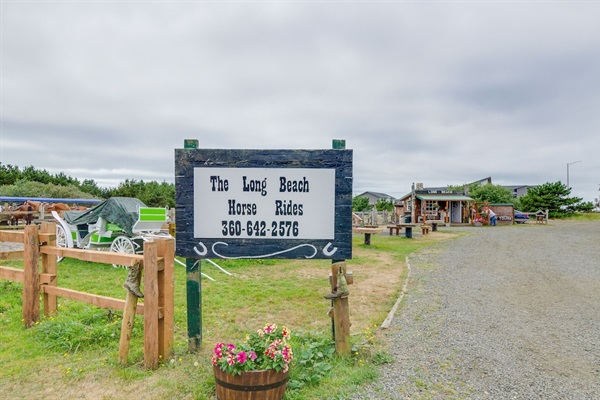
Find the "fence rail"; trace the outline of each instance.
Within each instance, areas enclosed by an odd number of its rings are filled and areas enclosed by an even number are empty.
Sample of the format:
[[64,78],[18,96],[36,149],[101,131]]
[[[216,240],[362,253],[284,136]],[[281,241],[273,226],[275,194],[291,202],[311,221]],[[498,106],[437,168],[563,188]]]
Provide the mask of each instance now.
[[[0,241],[23,243],[23,250],[0,252],[0,260],[23,259],[23,269],[0,266],[0,278],[23,283],[23,320],[26,327],[34,325],[40,319],[40,294],[43,294],[43,308],[45,317],[57,313],[57,298],[61,297],[88,303],[98,307],[123,310],[123,318],[119,351],[119,362],[126,365],[135,314],[144,315],[144,363],[146,368],[153,369],[158,368],[160,358],[166,358],[171,355],[173,344],[174,312],[174,243],[172,239],[160,239],[144,242],[144,255],[135,255],[56,247],[56,224],[44,221],[41,226],[29,225],[21,232],[0,230]],[[75,258],[83,261],[130,266],[139,264],[142,270],[145,293],[143,304],[139,304],[136,296],[128,292],[125,300],[58,287],[57,256]],[[40,270],[39,261],[40,257],[42,261]]]

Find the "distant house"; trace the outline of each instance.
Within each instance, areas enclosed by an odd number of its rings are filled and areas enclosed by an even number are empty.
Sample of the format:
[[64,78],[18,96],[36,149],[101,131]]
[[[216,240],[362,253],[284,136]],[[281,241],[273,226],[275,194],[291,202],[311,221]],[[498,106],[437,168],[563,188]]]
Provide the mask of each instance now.
[[435,187],[425,188],[422,183],[416,183],[411,192],[399,198],[397,202],[397,211],[402,210],[405,217],[410,217],[411,222],[420,222],[426,220],[440,220],[450,223],[463,223],[468,222],[469,217],[470,205],[474,200],[463,191],[452,191],[447,188]]
[[[487,177],[463,185],[461,190],[450,190],[448,186],[442,187],[424,187],[423,183],[418,183],[414,184],[411,192],[399,198],[395,204],[395,211],[399,219],[404,218],[409,218],[414,222],[420,222],[424,220],[442,220],[446,222],[457,223],[464,223],[469,222],[471,211],[470,209],[474,202],[473,198],[469,196],[469,186],[475,184],[485,185],[492,184],[492,177]],[[529,189],[537,187],[536,185],[499,185],[510,190],[514,199],[526,195]]]
[[369,200],[369,205],[374,205],[378,202],[377,201],[381,199],[390,200],[393,202],[395,201],[394,197],[389,195],[385,193],[366,191],[354,197],[367,197]]
[[537,187],[537,185],[512,185],[508,186],[503,186],[511,191],[513,199],[514,198],[518,198],[527,194],[529,189]]

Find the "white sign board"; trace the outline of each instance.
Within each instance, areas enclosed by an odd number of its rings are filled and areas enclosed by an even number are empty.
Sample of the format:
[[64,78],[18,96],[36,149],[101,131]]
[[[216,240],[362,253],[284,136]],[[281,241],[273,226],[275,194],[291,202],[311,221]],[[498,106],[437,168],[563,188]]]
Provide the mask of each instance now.
[[330,240],[334,239],[335,200],[335,169],[291,168],[211,168],[195,167],[194,172],[194,237],[216,239],[321,239]]

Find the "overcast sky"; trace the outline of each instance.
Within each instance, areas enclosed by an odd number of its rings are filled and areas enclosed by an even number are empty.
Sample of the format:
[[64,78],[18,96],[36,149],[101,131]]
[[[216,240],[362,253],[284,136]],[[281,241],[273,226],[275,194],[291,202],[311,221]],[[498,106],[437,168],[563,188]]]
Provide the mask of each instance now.
[[201,147],[233,149],[329,149],[332,139],[345,139],[347,147],[354,150],[354,195],[369,190],[397,196],[409,193],[412,181],[429,186],[460,184],[491,176],[494,184],[511,185],[566,181],[568,169],[572,194],[590,202],[599,195],[600,176],[600,2],[555,1],[541,2],[497,1],[456,2],[334,1],[2,1],[0,8],[1,104],[0,163],[24,167],[29,165],[55,173],[62,172],[79,179],[94,179],[101,187],[114,186],[126,179],[174,182],[174,149],[183,147],[183,139],[198,138]]

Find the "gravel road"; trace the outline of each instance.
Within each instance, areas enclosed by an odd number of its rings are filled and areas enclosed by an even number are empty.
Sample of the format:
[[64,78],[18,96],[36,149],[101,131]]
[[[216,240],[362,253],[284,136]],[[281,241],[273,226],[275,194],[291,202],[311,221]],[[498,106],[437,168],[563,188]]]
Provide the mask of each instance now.
[[412,270],[408,291],[389,328],[384,331],[389,353],[396,361],[382,366],[376,383],[355,394],[356,399],[600,399],[600,223],[551,221],[549,225],[524,224],[519,226],[471,228],[441,228],[468,231],[467,236],[437,244],[409,258]]

